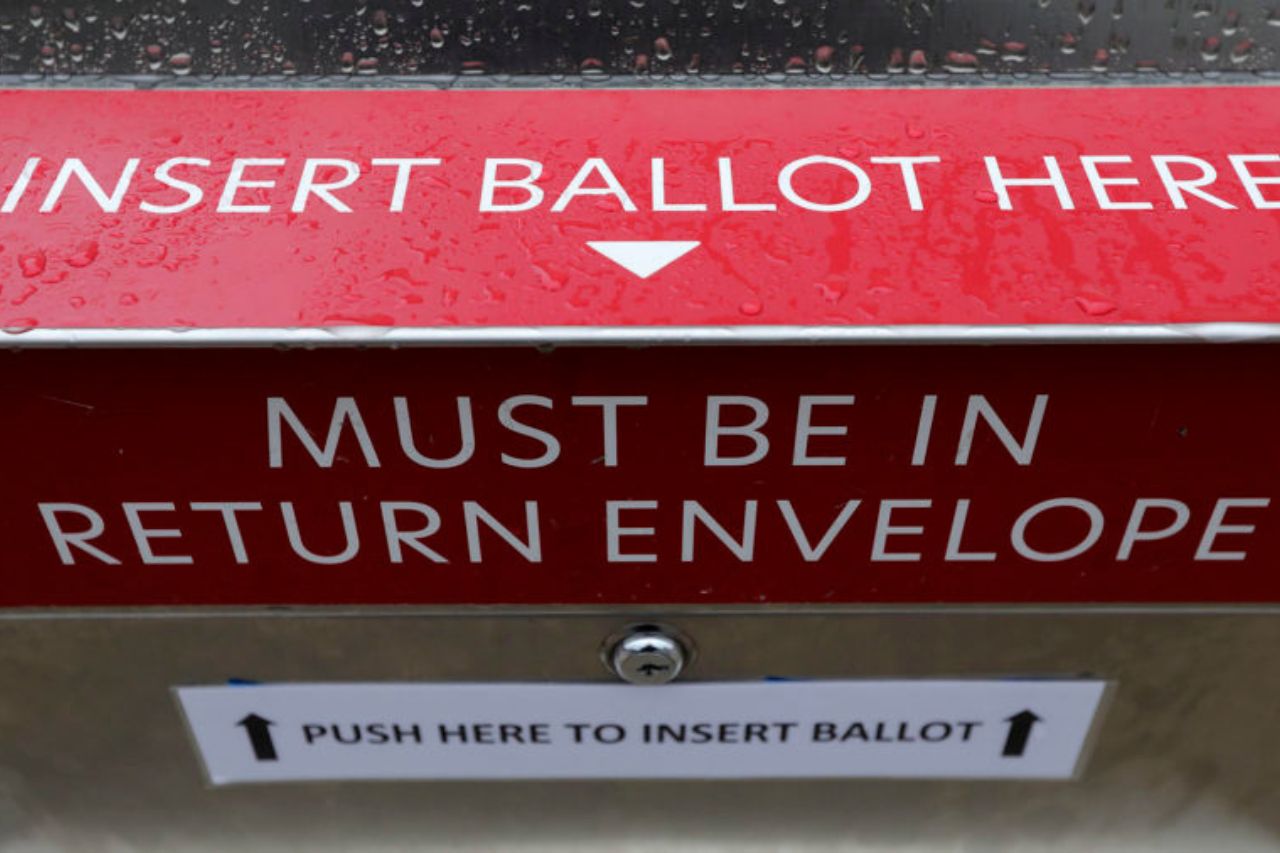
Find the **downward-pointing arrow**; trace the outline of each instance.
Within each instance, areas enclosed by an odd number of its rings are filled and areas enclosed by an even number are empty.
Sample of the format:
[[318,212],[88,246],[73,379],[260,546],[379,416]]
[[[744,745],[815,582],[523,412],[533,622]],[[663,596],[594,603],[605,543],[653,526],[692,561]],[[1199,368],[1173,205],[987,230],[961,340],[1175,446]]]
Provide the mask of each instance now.
[[626,269],[641,279],[645,279],[664,268],[700,245],[700,241],[588,241],[587,246]]

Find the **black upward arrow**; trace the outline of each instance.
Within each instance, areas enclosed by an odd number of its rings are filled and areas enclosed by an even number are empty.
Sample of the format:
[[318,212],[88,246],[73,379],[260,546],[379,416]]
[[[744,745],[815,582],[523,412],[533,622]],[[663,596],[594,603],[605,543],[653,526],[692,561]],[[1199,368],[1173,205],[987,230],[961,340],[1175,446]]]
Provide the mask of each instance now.
[[1028,709],[1020,712],[1004,720],[1009,724],[1008,734],[1002,750],[1002,757],[1020,757],[1024,754],[1032,728],[1041,718]]
[[251,713],[235,724],[244,728],[247,734],[256,759],[260,761],[276,761],[278,757],[269,728],[275,723],[254,713]]

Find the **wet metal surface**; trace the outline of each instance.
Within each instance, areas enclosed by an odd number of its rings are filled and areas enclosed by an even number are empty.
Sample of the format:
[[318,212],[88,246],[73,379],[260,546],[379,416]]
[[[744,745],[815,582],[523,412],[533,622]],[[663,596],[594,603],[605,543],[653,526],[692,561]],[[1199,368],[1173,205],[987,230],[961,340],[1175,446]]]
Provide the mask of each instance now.
[[856,79],[932,75],[1040,76],[1049,72],[1097,75],[1132,72],[1262,72],[1276,70],[1280,35],[1280,9],[1273,0],[880,0],[871,3],[824,0],[273,0],[129,0],[32,4],[23,0],[0,0],[0,74],[55,75],[150,75],[174,77],[335,75],[362,78],[396,75],[562,75],[568,79],[791,75]]
[[1082,779],[1071,783],[858,782],[652,783],[316,784],[208,790],[170,694],[175,684],[218,683],[232,677],[265,680],[611,680],[598,655],[600,639],[641,614],[253,617],[24,620],[0,622],[0,689],[9,699],[0,706],[0,849],[17,851],[322,850],[525,849],[629,849],[1205,850],[1264,851],[1280,845],[1280,794],[1273,783],[1280,757],[1266,745],[1280,699],[1280,674],[1273,664],[1280,623],[1268,614],[950,612],[662,613],[660,617],[696,638],[701,654],[690,666],[688,680],[808,677],[1087,675],[1116,679],[1115,696]]

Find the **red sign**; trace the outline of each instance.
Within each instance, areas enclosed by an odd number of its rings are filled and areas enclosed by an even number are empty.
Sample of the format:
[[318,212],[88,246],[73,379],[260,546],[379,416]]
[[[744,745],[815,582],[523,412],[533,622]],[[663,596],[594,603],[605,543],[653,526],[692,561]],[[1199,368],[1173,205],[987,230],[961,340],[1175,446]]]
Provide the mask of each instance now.
[[474,330],[534,326],[879,326],[905,324],[1162,324],[1216,321],[1274,323],[1280,314],[1280,93],[1274,87],[1083,89],[1016,90],[624,91],[344,91],[0,92],[0,326],[12,329],[183,329],[359,326]]
[[[15,352],[3,381],[0,605],[901,602],[1279,602],[1277,508],[1280,349],[1264,344],[1170,344],[1173,340],[1280,339],[1280,94],[1272,87],[1083,90],[351,92],[0,92],[0,324]],[[347,344],[593,342],[592,348],[349,348]],[[319,351],[199,347],[204,344],[332,343]],[[1065,339],[1166,341],[1158,345],[1029,346]],[[987,343],[997,336],[1023,345],[928,347],[936,338]],[[726,346],[623,348],[621,342],[723,342]],[[90,342],[114,349],[33,349]],[[826,344],[762,347],[764,340]]]
[[30,351],[10,356],[0,428],[6,459],[0,532],[6,550],[0,600],[4,605],[351,603],[1180,602],[1280,601],[1280,521],[1277,511],[1280,348],[1244,346],[702,348],[443,349],[280,351]]

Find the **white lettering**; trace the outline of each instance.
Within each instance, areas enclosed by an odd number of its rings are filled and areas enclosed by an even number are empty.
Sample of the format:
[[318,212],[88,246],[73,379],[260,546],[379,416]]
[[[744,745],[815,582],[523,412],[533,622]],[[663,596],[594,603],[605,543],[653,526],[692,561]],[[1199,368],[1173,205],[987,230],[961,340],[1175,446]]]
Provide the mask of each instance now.
[[283,397],[271,397],[267,399],[269,468],[283,468],[283,456],[281,430],[281,421],[287,422],[305,448],[320,467],[329,468],[334,465],[344,422],[349,423],[365,458],[366,464],[372,468],[380,467],[380,463],[354,398],[348,397],[337,398],[324,448],[320,448]]
[[546,449],[540,456],[530,459],[513,456],[506,453],[501,454],[502,461],[512,467],[527,469],[545,467],[553,462],[559,457],[561,450],[560,442],[551,434],[518,421],[513,416],[514,410],[520,407],[530,405],[551,409],[554,403],[549,398],[535,395],[519,395],[503,401],[498,409],[499,421],[504,427],[513,432],[533,439],[543,444]]
[[[84,505],[72,503],[42,502],[37,505],[61,562],[65,565],[75,565],[75,559],[71,551],[72,546],[109,565],[120,565],[121,561],[86,541],[100,537],[105,529],[104,521],[99,513]],[[58,518],[59,513],[74,513],[90,522],[87,529],[76,531],[65,530]]]
[[[710,396],[707,400],[707,414],[704,451],[704,465],[709,467],[720,466],[747,466],[762,460],[768,452],[769,446],[768,438],[758,430],[766,423],[769,414],[767,405],[761,400],[747,396]],[[719,449],[721,436],[738,436],[747,438],[754,444],[754,451],[744,456],[722,456]],[[751,409],[754,414],[751,422],[740,426],[724,426],[721,422],[721,409],[727,406],[743,406]]]
[[[543,171],[543,165],[538,161],[516,158],[487,158],[485,162],[481,190],[480,211],[502,213],[527,211],[538,207],[544,199],[544,191],[535,184]],[[523,201],[500,204],[495,202],[494,197],[496,188],[509,188],[524,191],[528,197]],[[526,175],[522,178],[498,180],[497,176],[498,169],[505,166],[521,167],[526,170]]]
[[262,511],[263,505],[258,502],[195,502],[190,504],[191,509],[198,512],[205,511],[217,512],[221,515],[236,564],[247,564],[249,560],[237,516],[239,511]]
[[907,561],[912,562],[921,560],[921,554],[917,552],[887,552],[886,548],[888,537],[892,535],[921,535],[924,531],[923,526],[909,525],[892,525],[892,515],[895,509],[925,509],[932,506],[932,500],[908,500],[882,500],[879,506],[871,556],[871,561]]
[[970,458],[978,417],[982,418],[991,428],[1002,444],[1020,466],[1026,466],[1031,464],[1049,397],[1044,393],[1036,396],[1026,433],[1021,444],[1016,440],[983,395],[973,395],[969,397],[955,460],[957,467],[967,465]]
[[67,158],[57,174],[55,181],[39,210],[43,213],[51,212],[60,200],[70,180],[73,175],[89,193],[103,212],[113,213],[118,212],[125,194],[140,163],[140,158],[129,158],[126,163],[109,197],[103,188],[92,175],[81,160],[77,158]]
[[1231,508],[1267,508],[1270,504],[1270,500],[1265,498],[1222,498],[1217,501],[1212,512],[1196,551],[1195,561],[1241,561],[1247,558],[1247,553],[1243,551],[1214,551],[1217,536],[1224,535],[1246,535],[1254,532],[1255,524],[1239,524],[1229,525],[1224,523],[1226,514]]
[[1081,165],[1101,209],[1112,210],[1150,210],[1154,206],[1149,202],[1116,202],[1110,196],[1106,187],[1113,186],[1135,186],[1139,184],[1139,179],[1132,177],[1101,177],[1098,166],[1105,164],[1132,164],[1132,158],[1126,155],[1091,155],[1080,157]]
[[[304,213],[309,196],[314,195],[333,209],[341,213],[351,213],[351,208],[332,194],[334,191],[351,186],[360,176],[361,172],[359,165],[351,160],[327,158],[308,158],[305,162],[304,167],[291,208],[294,213]],[[335,168],[343,171],[343,176],[336,180],[320,182],[315,179],[320,168]]]
[[247,169],[258,167],[283,167],[287,160],[276,158],[236,158],[233,163],[217,207],[217,213],[270,213],[270,204],[251,205],[236,204],[236,195],[242,189],[267,189],[275,186],[275,180],[246,180],[244,174]]
[[821,426],[811,424],[813,407],[824,405],[853,405],[856,398],[852,395],[838,396],[822,395],[802,395],[799,399],[792,463],[796,466],[838,466],[846,464],[846,456],[808,456],[808,441],[813,436],[847,436],[848,428],[844,426]]
[[[1057,562],[1071,559],[1085,552],[1097,542],[1103,531],[1104,519],[1102,512],[1094,503],[1074,498],[1058,498],[1040,502],[1023,512],[1016,521],[1011,534],[1012,543],[1016,552],[1027,559],[1040,562]],[[1030,547],[1027,543],[1025,536],[1027,527],[1038,515],[1055,508],[1072,508],[1084,512],[1089,519],[1090,529],[1083,539],[1075,545],[1062,551],[1054,552],[1043,552]]]
[[443,162],[438,158],[374,158],[371,162],[372,167],[396,167],[396,175],[392,198],[389,207],[389,212],[396,213],[403,212],[411,176],[412,169],[418,166],[437,166]]
[[[441,520],[437,511],[427,504],[412,502],[387,501],[381,503],[381,513],[390,562],[399,564],[404,562],[402,544],[406,546],[436,563],[448,563],[447,559],[420,541],[434,535],[441,528]],[[399,529],[397,515],[400,511],[417,513],[425,519],[425,526],[409,531]]]
[[708,512],[696,501],[689,500],[683,502],[682,525],[682,562],[693,562],[694,556],[695,523],[699,522],[730,550],[739,561],[748,562],[753,559],[758,505],[757,500],[744,501],[744,512],[741,539],[736,539]]
[[623,553],[621,549],[621,538],[625,536],[653,536],[656,530],[651,527],[622,527],[620,516],[623,511],[654,510],[658,508],[658,501],[611,500],[606,502],[607,560],[612,563],[652,563],[657,561],[657,554]]
[[[825,156],[810,156],[787,163],[778,175],[778,186],[780,191],[787,200],[804,209],[821,212],[837,212],[856,208],[866,201],[871,191],[871,183],[867,173],[855,164],[843,159]],[[793,182],[796,172],[805,167],[818,164],[835,166],[852,174],[858,183],[858,188],[852,196],[844,201],[832,203],[819,203],[806,199],[795,191]]]
[[307,561],[318,564],[331,565],[349,562],[359,551],[359,538],[351,502],[343,501],[338,503],[345,539],[344,549],[335,555],[321,555],[311,551],[303,544],[293,503],[287,501],[281,503],[281,510],[289,543],[295,553]]
[[645,396],[573,396],[570,403],[574,406],[599,406],[601,410],[603,429],[603,437],[604,463],[605,467],[618,467],[618,435],[617,414],[619,406],[646,406],[649,399]]
[[479,524],[482,523],[501,538],[529,562],[538,563],[542,562],[538,505],[536,501],[525,501],[526,531],[526,540],[522,541],[516,535],[476,502],[466,500],[463,507],[469,558],[470,562],[477,563],[482,561]]
[[193,558],[188,555],[155,555],[150,543],[152,539],[168,538],[175,539],[183,537],[181,531],[176,529],[149,529],[144,526],[140,516],[144,512],[174,512],[175,504],[168,502],[123,502],[122,508],[134,539],[141,559],[144,564],[193,564]]
[[[1190,511],[1187,505],[1181,501],[1153,498],[1136,500],[1123,533],[1116,558],[1119,562],[1129,560],[1135,542],[1150,541],[1171,537],[1184,528],[1190,519]],[[1174,513],[1173,521],[1161,528],[1148,530],[1143,528],[1143,522],[1149,510],[1155,508],[1169,510]]]
[[[471,458],[475,449],[475,436],[470,397],[461,396],[456,398],[456,404],[460,438],[460,448],[454,455],[441,459],[426,456],[419,451],[414,443],[412,423],[406,397],[396,397],[393,401],[401,447],[406,456],[416,464],[422,467],[434,469],[446,469],[460,466]],[[435,435],[433,431],[429,440],[434,440]]]
[[930,155],[928,156],[903,156],[873,157],[869,159],[871,163],[879,165],[898,165],[900,169],[909,204],[909,208],[913,211],[922,211],[924,207],[922,196],[915,168],[919,164],[936,164],[941,162],[941,157]]
[[1052,187],[1056,194],[1061,208],[1065,210],[1074,210],[1074,204],[1069,192],[1065,179],[1056,158],[1052,156],[1044,156],[1043,161],[1049,176],[1045,178],[1007,178],[1003,176],[997,158],[985,155],[984,159],[991,184],[998,198],[1000,210],[1013,210],[1008,188],[1013,187],[1034,187],[1045,186]]

